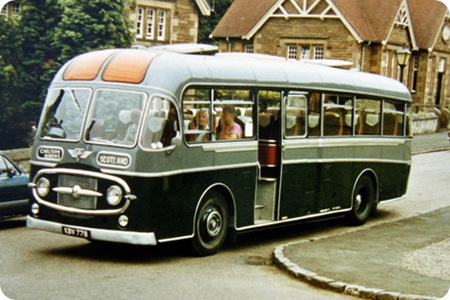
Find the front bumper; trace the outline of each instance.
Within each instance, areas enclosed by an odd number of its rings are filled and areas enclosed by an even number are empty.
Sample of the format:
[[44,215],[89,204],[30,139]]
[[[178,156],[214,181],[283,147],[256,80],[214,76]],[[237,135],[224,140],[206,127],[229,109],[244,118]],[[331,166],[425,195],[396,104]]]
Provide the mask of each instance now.
[[86,230],[90,232],[90,239],[93,240],[122,243],[137,245],[156,245],[157,241],[154,232],[134,232],[115,230],[109,230],[76,226],[69,225],[38,219],[31,216],[27,216],[27,227],[46,231],[51,232],[62,234],[63,230],[63,226],[68,226],[77,229]]

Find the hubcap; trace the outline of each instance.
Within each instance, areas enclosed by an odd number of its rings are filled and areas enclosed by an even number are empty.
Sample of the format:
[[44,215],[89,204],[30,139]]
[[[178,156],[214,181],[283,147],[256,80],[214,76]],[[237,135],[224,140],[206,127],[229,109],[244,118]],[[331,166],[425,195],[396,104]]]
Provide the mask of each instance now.
[[213,210],[208,212],[206,213],[208,213],[206,221],[206,225],[207,233],[210,237],[215,237],[220,233],[222,225],[222,218],[220,214],[217,210]]
[[363,200],[361,195],[359,193],[356,197],[355,205],[357,210],[359,209],[361,205]]

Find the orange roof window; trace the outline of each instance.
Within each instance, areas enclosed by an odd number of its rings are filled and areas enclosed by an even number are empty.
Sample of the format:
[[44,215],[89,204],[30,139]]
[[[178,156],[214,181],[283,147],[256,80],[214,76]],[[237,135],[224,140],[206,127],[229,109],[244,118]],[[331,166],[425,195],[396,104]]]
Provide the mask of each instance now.
[[92,80],[96,78],[103,64],[111,54],[117,51],[115,50],[103,50],[84,54],[77,57],[72,61],[65,71],[63,75],[63,80]]
[[153,58],[158,54],[140,50],[124,50],[115,55],[108,64],[103,72],[102,79],[106,81],[120,82],[137,84],[142,82],[146,75],[147,70]]

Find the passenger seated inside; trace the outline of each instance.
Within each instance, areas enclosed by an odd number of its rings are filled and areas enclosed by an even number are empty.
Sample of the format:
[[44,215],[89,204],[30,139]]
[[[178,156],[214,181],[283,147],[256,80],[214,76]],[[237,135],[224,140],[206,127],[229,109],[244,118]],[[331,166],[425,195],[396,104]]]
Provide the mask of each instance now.
[[167,120],[166,120],[162,134],[161,141],[163,147],[167,147],[171,145],[172,139],[176,136],[177,130],[176,126],[177,114],[176,110],[172,107],[169,111]]
[[188,129],[191,130],[200,130],[204,131],[204,132],[197,134],[189,134],[189,141],[200,142],[209,140],[209,128],[208,123],[209,119],[208,116],[208,112],[205,110],[199,110],[193,120],[189,122]]
[[242,128],[239,124],[235,122],[235,118],[237,113],[234,107],[230,105],[223,106],[222,117],[220,120],[220,123],[217,134],[217,140],[223,140],[242,139]]
[[[136,108],[129,110],[123,110],[119,112],[119,121],[123,125],[117,126],[121,128],[118,132],[115,141],[121,141],[126,144],[132,144],[135,142],[141,111]],[[127,126],[125,132],[123,133],[123,126]]]

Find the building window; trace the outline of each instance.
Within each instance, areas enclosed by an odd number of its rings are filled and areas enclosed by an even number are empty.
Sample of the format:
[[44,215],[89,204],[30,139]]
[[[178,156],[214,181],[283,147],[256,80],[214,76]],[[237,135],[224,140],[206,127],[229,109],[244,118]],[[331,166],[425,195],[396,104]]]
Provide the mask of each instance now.
[[245,47],[244,52],[247,53],[254,53],[254,49],[253,44],[249,44],[245,45]]
[[159,41],[166,41],[166,32],[168,24],[168,12],[165,10],[147,7],[138,7],[137,10],[136,33],[136,38],[141,39],[152,41],[156,40]]
[[165,40],[166,22],[166,11],[159,11],[158,28],[158,40],[161,41]]
[[310,59],[310,47],[308,46],[302,46],[301,49],[301,55],[300,59]]
[[143,32],[142,34],[143,30],[144,22],[143,23],[144,10],[145,12],[144,8],[138,8],[137,16],[136,31],[136,37],[138,38],[142,38]]
[[300,60],[315,59],[323,59],[324,57],[324,46],[297,45],[293,44],[295,45],[288,45],[287,48],[287,58],[290,59]]
[[297,58],[297,46],[295,45],[288,45],[288,49],[287,58],[291,60],[296,60]]
[[320,59],[324,59],[324,47],[322,46],[315,46],[314,49],[314,59],[318,60]]
[[0,12],[0,16],[9,17],[19,14],[21,10],[21,4],[17,2],[13,1],[13,2],[6,3],[3,7]]
[[146,34],[146,38],[149,39],[154,39],[154,33],[155,23],[154,25],[155,19],[155,10],[153,9],[148,9],[147,11],[147,15],[146,20],[147,18]]

